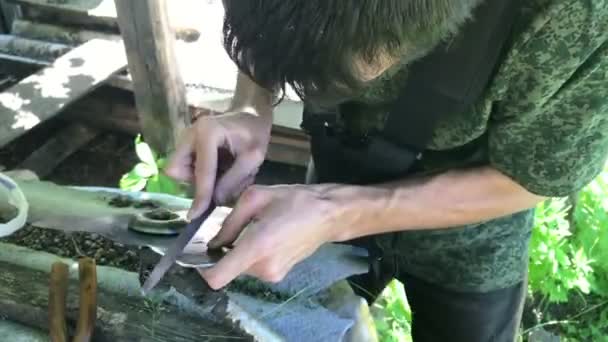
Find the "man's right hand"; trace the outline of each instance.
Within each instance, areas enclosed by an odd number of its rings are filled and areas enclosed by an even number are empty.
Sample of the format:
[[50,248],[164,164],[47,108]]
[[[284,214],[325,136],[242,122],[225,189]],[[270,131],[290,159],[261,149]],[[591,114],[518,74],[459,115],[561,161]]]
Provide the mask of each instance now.
[[209,205],[212,199],[220,206],[232,200],[236,199],[245,188],[252,184],[259,168],[264,161],[269,142],[272,125],[272,113],[259,113],[238,111],[212,116],[205,116],[200,118],[190,127],[185,130],[176,149],[169,162],[165,171],[169,176],[178,180],[191,182],[195,183],[195,197],[188,215],[190,219],[202,214]]

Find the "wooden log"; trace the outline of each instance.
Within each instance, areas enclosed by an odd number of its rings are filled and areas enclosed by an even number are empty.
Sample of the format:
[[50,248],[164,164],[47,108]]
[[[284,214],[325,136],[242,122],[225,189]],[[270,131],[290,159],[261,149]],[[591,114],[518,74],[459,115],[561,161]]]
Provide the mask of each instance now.
[[39,176],[43,178],[47,176],[62,162],[71,155],[90,142],[100,133],[98,130],[86,125],[76,123],[72,123],[55,134],[53,137],[21,163],[18,168],[31,170]]
[[66,308],[67,292],[69,276],[69,270],[68,265],[62,262],[55,262],[52,266],[50,275],[49,294],[49,326],[51,342],[68,342],[68,338],[66,316]]
[[[152,299],[122,295],[102,289],[97,290],[98,315],[93,334],[95,341],[106,342],[142,342],[146,341],[171,342],[241,340],[245,337],[232,329],[217,322],[204,320],[197,316],[187,314],[175,307]],[[0,316],[8,320],[47,331],[49,327],[48,314],[48,273],[34,270],[0,261]],[[68,332],[73,332],[78,317],[78,284],[71,279],[68,287],[66,308]]]
[[70,46],[42,41],[18,37],[13,35],[0,35],[0,53],[48,62],[52,62],[72,49]]
[[80,45],[92,39],[104,39],[114,41],[120,40],[120,36],[116,34],[109,34],[102,31],[89,30],[76,27],[63,26],[52,24],[40,23],[22,19],[18,19],[13,22],[12,27],[11,34],[17,36],[25,38],[50,42],[74,46]]
[[96,264],[94,259],[87,257],[79,259],[79,311],[77,325],[73,342],[88,342],[91,340],[97,317],[97,283]]
[[99,86],[110,77],[125,67],[126,59],[122,45],[116,42],[110,42],[102,40],[92,40],[60,57],[50,66],[24,79],[4,92],[0,94],[0,147],[4,146],[40,123],[57,115],[66,106],[80,98]]
[[161,155],[165,155],[174,148],[181,132],[190,121],[185,92],[185,87],[176,63],[174,40],[171,34],[170,25],[167,13],[167,0],[144,0],[140,1],[122,0],[115,0],[119,25],[127,53],[129,70],[134,86],[135,97],[142,127],[142,134],[145,140]]

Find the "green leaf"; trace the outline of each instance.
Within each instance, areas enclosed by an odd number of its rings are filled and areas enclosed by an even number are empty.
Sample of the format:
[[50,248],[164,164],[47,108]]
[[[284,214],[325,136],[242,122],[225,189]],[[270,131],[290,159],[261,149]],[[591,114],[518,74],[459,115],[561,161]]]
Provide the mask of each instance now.
[[147,192],[156,193],[162,193],[158,175],[155,175],[149,179],[147,183],[146,190]]
[[156,154],[150,147],[147,143],[143,142],[139,134],[136,139],[135,146],[136,153],[140,160],[140,161],[149,165],[156,165]]
[[149,179],[147,188],[146,189],[148,192],[163,193],[183,197],[185,196],[185,194],[179,183],[176,182],[171,178],[161,173],[158,174]]
[[135,174],[141,178],[149,178],[157,174],[158,170],[155,165],[151,165],[144,163],[139,163],[134,167],[133,171]]
[[159,158],[156,162],[158,169],[162,169],[161,170],[165,168],[167,164],[167,159],[165,158]]
[[144,189],[146,185],[146,179],[138,176],[134,171],[132,171],[122,176],[119,183],[119,187],[123,190],[130,191],[140,191]]

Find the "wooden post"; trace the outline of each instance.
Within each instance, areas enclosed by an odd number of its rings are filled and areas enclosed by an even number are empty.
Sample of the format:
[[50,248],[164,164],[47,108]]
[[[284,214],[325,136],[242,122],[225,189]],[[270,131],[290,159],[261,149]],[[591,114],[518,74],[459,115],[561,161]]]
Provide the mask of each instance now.
[[142,134],[147,143],[160,154],[166,154],[172,150],[181,131],[190,121],[184,85],[176,63],[174,47],[174,40],[167,13],[167,0],[115,0],[118,22],[127,54],[129,71],[133,80],[135,97],[142,127]]

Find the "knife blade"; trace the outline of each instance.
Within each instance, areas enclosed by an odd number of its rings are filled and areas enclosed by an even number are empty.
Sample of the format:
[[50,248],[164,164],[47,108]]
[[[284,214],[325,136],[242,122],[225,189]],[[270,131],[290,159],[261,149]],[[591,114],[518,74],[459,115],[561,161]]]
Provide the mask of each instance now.
[[216,208],[216,204],[212,203],[203,214],[189,222],[182,233],[177,238],[174,243],[169,249],[161,258],[158,264],[154,268],[142,286],[141,292],[144,296],[159,283],[162,278],[169,269],[175,262],[184,249],[192,239],[200,228],[202,224],[206,221]]

